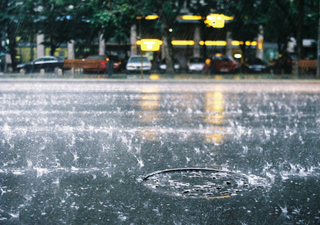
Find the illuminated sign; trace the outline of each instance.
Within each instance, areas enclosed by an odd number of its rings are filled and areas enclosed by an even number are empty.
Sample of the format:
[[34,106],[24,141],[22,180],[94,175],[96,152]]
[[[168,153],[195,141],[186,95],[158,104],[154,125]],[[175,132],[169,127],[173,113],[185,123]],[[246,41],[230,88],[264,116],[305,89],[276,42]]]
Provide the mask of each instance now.
[[172,43],[172,45],[194,45],[194,41],[190,40],[173,40]]
[[176,18],[179,18],[177,19],[190,20],[200,20],[203,18],[201,16],[193,15],[184,15]]
[[147,20],[154,20],[159,18],[159,16],[157,15],[149,15],[144,18]]
[[159,16],[157,15],[150,15],[143,17],[141,16],[137,16],[136,19],[140,19],[145,18],[147,20],[154,20],[159,18]]
[[203,22],[209,26],[216,28],[223,28],[225,24],[225,20],[232,20],[233,18],[234,17],[229,17],[222,14],[211,14],[207,16],[205,21]]
[[200,45],[213,46],[226,46],[226,41],[200,41],[199,43]]
[[137,41],[138,46],[139,45],[141,45],[141,51],[158,51],[160,50],[160,46],[162,43],[163,42],[157,39],[143,39],[139,41]]

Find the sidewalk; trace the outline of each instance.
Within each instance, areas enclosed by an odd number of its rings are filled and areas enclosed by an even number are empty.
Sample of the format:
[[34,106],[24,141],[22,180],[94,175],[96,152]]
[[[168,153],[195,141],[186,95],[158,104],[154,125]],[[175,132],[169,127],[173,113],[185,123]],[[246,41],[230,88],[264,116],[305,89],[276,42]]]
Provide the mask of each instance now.
[[128,81],[137,80],[141,80],[145,81],[150,80],[154,81],[159,80],[193,80],[191,81],[200,80],[319,80],[313,75],[302,75],[298,76],[289,74],[280,75],[276,74],[275,75],[269,74],[220,74],[215,75],[193,74],[176,74],[172,75],[152,73],[153,74],[126,74],[124,73],[114,74],[110,77],[106,74],[90,74],[76,73],[72,74],[67,72],[61,75],[53,73],[47,73],[43,74],[39,73],[31,73],[23,75],[19,73],[0,73],[0,81],[4,79],[78,79],[101,80],[130,80]]

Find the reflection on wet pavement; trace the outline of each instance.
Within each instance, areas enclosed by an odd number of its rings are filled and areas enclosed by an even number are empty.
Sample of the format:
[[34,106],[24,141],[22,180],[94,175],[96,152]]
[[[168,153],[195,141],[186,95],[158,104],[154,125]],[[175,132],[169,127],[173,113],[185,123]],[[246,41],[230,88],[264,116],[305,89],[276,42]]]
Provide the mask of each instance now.
[[0,224],[316,224],[320,222],[319,202],[320,150],[320,87],[319,82],[270,81],[258,82],[243,81],[235,82],[121,82],[43,81],[39,82],[19,81],[0,82]]

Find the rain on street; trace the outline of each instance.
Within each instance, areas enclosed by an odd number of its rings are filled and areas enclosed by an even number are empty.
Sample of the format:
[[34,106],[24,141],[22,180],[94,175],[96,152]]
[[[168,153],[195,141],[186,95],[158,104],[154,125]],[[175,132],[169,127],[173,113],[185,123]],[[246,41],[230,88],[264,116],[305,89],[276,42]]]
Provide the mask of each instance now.
[[159,82],[117,81],[44,81],[11,80],[0,82],[0,223],[5,224],[301,224],[316,224],[320,222],[319,200],[320,154],[320,86],[318,81],[171,81]]

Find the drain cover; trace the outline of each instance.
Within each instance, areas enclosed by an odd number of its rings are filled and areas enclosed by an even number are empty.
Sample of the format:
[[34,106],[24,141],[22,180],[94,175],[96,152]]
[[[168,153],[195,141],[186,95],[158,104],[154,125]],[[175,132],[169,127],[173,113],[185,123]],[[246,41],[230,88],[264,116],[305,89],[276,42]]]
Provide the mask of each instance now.
[[143,179],[143,185],[155,192],[175,196],[179,196],[187,198],[205,198],[209,199],[220,198],[225,198],[240,194],[251,190],[258,186],[250,184],[250,179],[248,176],[232,172],[203,168],[181,168],[177,169],[172,169],[159,171],[146,175]]

